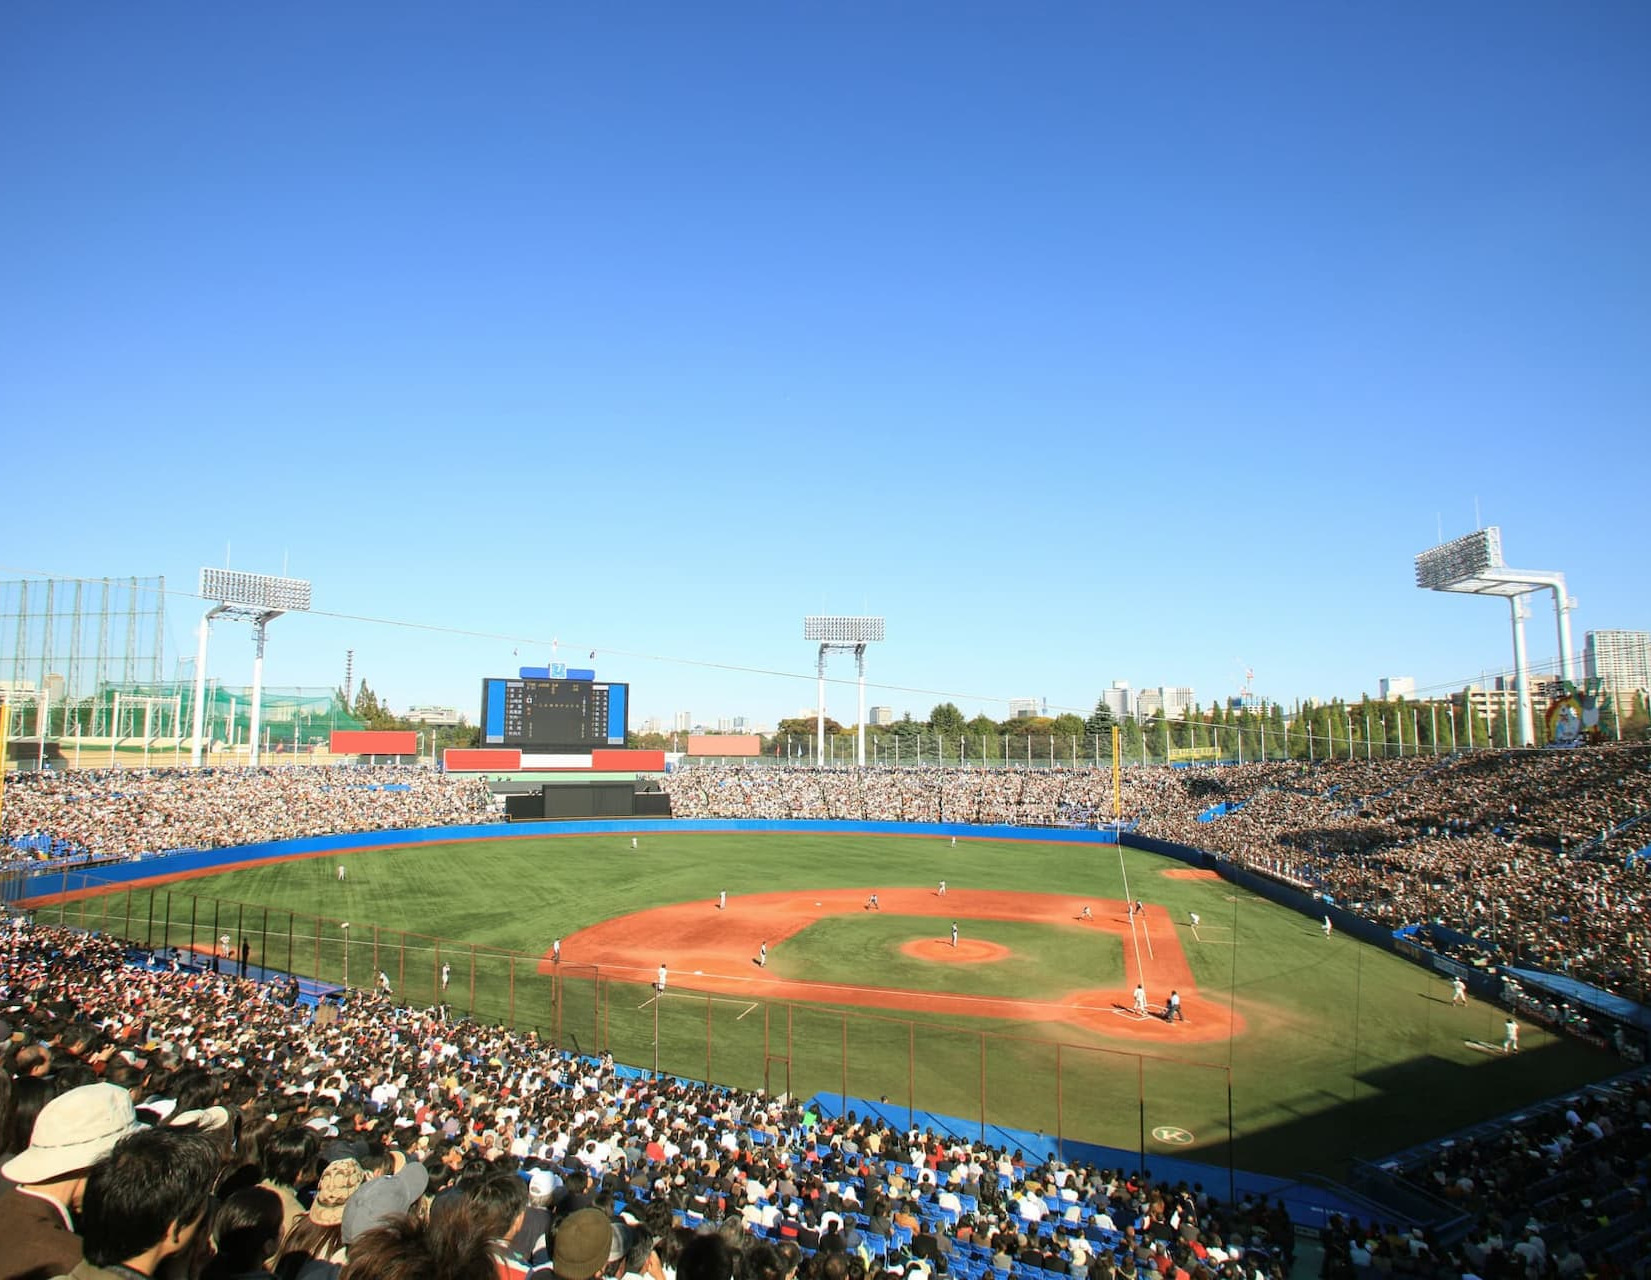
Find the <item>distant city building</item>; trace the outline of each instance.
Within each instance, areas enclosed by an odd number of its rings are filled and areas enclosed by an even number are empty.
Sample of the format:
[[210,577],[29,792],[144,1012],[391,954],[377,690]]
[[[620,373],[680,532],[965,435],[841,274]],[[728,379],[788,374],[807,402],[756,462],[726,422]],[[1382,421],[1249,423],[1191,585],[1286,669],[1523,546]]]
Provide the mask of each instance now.
[[690,732],[693,727],[691,711],[676,711],[674,718],[674,731],[679,733]]
[[444,727],[457,726],[462,720],[461,714],[456,708],[434,705],[410,706],[406,713],[406,719],[415,723],[422,722],[434,727]]
[[893,724],[895,719],[893,708],[889,706],[873,706],[868,709],[868,723],[873,726],[880,726]]
[[1169,720],[1179,719],[1195,705],[1194,689],[1188,686],[1160,686],[1141,690],[1137,702],[1137,715],[1143,719],[1155,716],[1161,709]]
[[1039,713],[1039,700],[1035,698],[1021,698],[1019,699],[1010,699],[1008,705],[1010,719],[1028,719],[1036,717]]
[[1599,680],[1608,690],[1621,691],[1651,688],[1651,632],[1608,630],[1587,632],[1585,637],[1584,664],[1586,677]]
[[1415,677],[1410,676],[1390,676],[1379,679],[1379,697],[1383,702],[1400,698],[1413,699],[1416,691]]
[[[1514,677],[1495,677],[1489,689],[1470,684],[1466,692],[1469,707],[1491,727],[1494,743],[1478,743],[1474,745],[1526,745],[1517,742],[1517,730],[1519,701]],[[1534,681],[1530,690],[1533,719],[1541,714],[1546,702],[1538,691],[1539,687]],[[1452,695],[1452,704],[1460,704],[1461,695]]]
[[1133,717],[1136,713],[1131,686],[1128,681],[1114,681],[1109,688],[1103,691],[1100,700],[1109,710],[1116,721]]
[[648,717],[642,723],[640,733],[644,735],[658,735],[662,733],[662,723],[658,717]]

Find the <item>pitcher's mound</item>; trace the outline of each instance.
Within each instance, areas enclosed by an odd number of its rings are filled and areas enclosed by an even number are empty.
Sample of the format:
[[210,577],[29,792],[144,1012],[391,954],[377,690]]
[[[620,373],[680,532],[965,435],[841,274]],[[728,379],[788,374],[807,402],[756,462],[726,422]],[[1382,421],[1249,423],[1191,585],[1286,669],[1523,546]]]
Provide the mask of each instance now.
[[924,960],[941,963],[975,964],[1001,961],[1011,954],[1009,948],[992,942],[976,939],[960,939],[955,949],[947,939],[914,939],[903,944],[900,951],[905,955]]

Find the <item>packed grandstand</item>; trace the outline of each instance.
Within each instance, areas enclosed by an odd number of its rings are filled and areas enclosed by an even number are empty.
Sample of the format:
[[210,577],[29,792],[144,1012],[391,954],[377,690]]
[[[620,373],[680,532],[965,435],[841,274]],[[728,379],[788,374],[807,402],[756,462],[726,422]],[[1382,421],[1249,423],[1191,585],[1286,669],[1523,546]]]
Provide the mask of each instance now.
[[[288,1001],[284,986],[170,970],[117,941],[14,919],[3,935],[4,1145],[8,1159],[42,1140],[33,1122],[49,1102],[98,1081],[126,1089],[156,1123],[190,1113],[219,1119],[219,1199],[264,1184],[280,1196],[284,1224],[267,1267],[285,1277],[337,1263],[349,1279],[395,1275],[395,1257],[485,1258],[491,1274],[629,1275],[844,1280],[881,1273],[1043,1280],[1044,1275],[1286,1276],[1295,1234],[1279,1204],[1155,1181],[1143,1171],[1061,1163],[1049,1152],[1008,1150],[859,1117],[824,1117],[797,1100],[641,1076],[605,1060],[577,1059],[521,1034],[354,992],[331,1023]],[[1470,941],[1486,964],[1520,961],[1641,999],[1649,959],[1644,929],[1651,747],[1628,745],[1565,751],[1124,771],[1119,821],[1141,835],[1193,847],[1248,871],[1309,887],[1386,928],[1432,924]],[[1468,1228],[1446,1239],[1393,1222],[1335,1218],[1322,1237],[1326,1275],[1644,1275],[1651,1234],[1646,1203],[1651,1090],[1641,1076],[1529,1115],[1521,1125],[1420,1153],[1399,1174],[1464,1211]],[[140,771],[21,775],[8,780],[0,836],[17,867],[139,857],[327,833],[493,821],[492,797],[478,780],[399,768]],[[1113,779],[1106,771],[894,769],[835,771],[687,767],[664,778],[676,817],[802,818],[1029,825],[1086,825],[1113,822]],[[403,1159],[427,1169],[426,1216],[351,1233],[348,1200]],[[559,1226],[592,1207],[612,1230],[613,1249],[592,1270],[556,1262]],[[0,1277],[55,1274],[0,1261]],[[0,1229],[16,1209],[14,1191],[0,1199]],[[471,1274],[446,1261],[421,1273]]]

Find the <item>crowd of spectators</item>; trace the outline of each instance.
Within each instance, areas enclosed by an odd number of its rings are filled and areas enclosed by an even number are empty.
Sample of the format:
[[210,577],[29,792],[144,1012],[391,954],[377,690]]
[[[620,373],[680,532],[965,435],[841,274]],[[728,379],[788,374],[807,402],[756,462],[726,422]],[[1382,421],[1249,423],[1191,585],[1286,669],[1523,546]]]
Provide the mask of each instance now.
[[[1651,943],[1644,921],[1651,904],[1651,860],[1636,854],[1651,838],[1651,746],[1633,744],[1569,750],[1484,752],[1446,759],[1247,766],[1213,771],[1169,773],[1137,817],[1142,832],[1209,850],[1228,860],[1325,895],[1353,912],[1392,927],[1437,924],[1470,937],[1471,962],[1484,966],[1510,964],[1557,972],[1643,1002],[1651,979]],[[1216,803],[1231,807],[1212,822],[1197,820]]]
[[[691,818],[815,819],[1034,825],[1091,825],[1113,819],[1113,785],[1111,772],[1088,769],[1002,769],[869,767],[865,769],[815,769],[690,765],[665,776],[664,785],[671,798],[673,816]],[[1134,785],[1133,770],[1126,777]]]
[[[1457,1251],[1465,1267],[1477,1276],[1557,1277],[1561,1280],[1612,1274],[1643,1274],[1651,1251],[1651,1213],[1645,1196],[1651,1164],[1651,1080],[1642,1072],[1636,1079],[1594,1089],[1522,1117],[1517,1125],[1496,1126],[1435,1147],[1413,1161],[1400,1162],[1394,1171],[1422,1189],[1461,1208],[1473,1222]],[[1328,1266],[1348,1275],[1359,1265],[1383,1272],[1402,1272],[1419,1247],[1415,1235],[1382,1230],[1374,1224],[1340,1223],[1325,1241]]]
[[491,796],[484,782],[416,767],[343,765],[244,769],[128,769],[27,772],[8,774],[0,818],[0,854],[15,862],[76,855],[97,860],[139,857],[180,849],[222,847],[335,833],[484,822],[490,816]]
[[[521,1035],[354,992],[330,1023],[281,998],[281,985],[134,965],[115,940],[14,921],[1,938],[0,1172],[21,1185],[0,1197],[0,1280],[95,1276],[139,1256],[178,1275],[379,1278],[464,1276],[724,1280],[855,1280],[888,1272],[912,1280],[1000,1275],[1269,1280],[1287,1274],[1295,1233],[1281,1206],[1256,1199],[1224,1205],[1197,1186],[1153,1184],[1147,1176],[957,1140],[854,1116],[823,1118],[795,1099],[636,1075],[604,1059],[580,1059]],[[156,1158],[176,1165],[171,1179],[131,1173]],[[145,1207],[134,1183],[173,1196]],[[110,1204],[137,1220],[117,1230]]]

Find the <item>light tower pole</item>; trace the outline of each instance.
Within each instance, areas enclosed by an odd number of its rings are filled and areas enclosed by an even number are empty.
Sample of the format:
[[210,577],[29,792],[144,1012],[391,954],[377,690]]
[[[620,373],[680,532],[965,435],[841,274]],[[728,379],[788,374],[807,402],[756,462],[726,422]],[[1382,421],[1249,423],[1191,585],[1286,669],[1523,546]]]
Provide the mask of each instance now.
[[821,764],[824,758],[825,683],[828,657],[831,652],[852,652],[856,657],[858,680],[858,702],[856,764],[862,769],[865,764],[865,656],[868,643],[885,639],[885,619],[881,617],[817,615],[804,617],[804,639],[819,642],[817,665],[818,689],[816,763]]
[[1525,596],[1540,590],[1552,591],[1556,616],[1561,678],[1568,684],[1574,684],[1569,614],[1577,603],[1567,596],[1564,574],[1551,571],[1509,569],[1503,561],[1499,526],[1491,526],[1421,553],[1415,557],[1416,586],[1429,590],[1504,597],[1510,601],[1516,687],[1521,745],[1534,745],[1535,733],[1528,692],[1529,684],[1524,632]]
[[249,749],[249,764],[259,764],[262,679],[267,624],[285,612],[310,610],[310,581],[221,569],[201,568],[200,597],[216,602],[204,611],[200,625],[196,665],[193,725],[192,765],[198,767],[202,762],[207,649],[211,623],[217,617],[250,622],[254,625],[255,654],[251,698],[251,739]]

